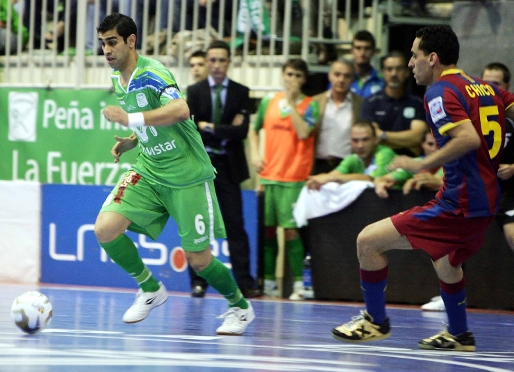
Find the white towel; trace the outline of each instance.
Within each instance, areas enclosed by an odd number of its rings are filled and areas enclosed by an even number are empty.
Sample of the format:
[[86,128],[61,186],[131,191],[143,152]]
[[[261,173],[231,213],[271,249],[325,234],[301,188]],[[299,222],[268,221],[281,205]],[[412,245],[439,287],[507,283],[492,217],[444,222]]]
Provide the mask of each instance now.
[[315,190],[310,190],[304,186],[294,207],[293,215],[298,227],[307,226],[307,220],[329,214],[343,209],[349,205],[367,188],[375,187],[373,183],[368,181],[350,181],[342,184],[331,182],[322,185],[319,191]]

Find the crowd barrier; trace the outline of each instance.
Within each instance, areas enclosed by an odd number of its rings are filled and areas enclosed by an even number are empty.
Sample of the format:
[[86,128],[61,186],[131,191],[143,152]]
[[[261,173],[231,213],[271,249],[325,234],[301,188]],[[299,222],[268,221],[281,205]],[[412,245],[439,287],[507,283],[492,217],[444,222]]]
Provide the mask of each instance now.
[[[188,57],[196,50],[205,49],[212,40],[222,38],[230,42],[232,62],[229,74],[232,79],[249,86],[256,98],[282,88],[281,65],[290,57],[300,57],[305,60],[315,69],[326,71],[327,67],[321,53],[322,46],[336,46],[347,51],[354,31],[367,28],[376,36],[378,45],[382,44],[382,14],[378,9],[379,0],[363,0],[348,2],[343,8],[339,2],[326,0],[307,1],[285,0],[221,0],[204,2],[197,0],[96,0],[92,1],[62,0],[26,0],[6,9],[6,29],[13,29],[17,42],[14,50],[10,50],[11,41],[8,37],[6,53],[0,52],[0,85],[60,88],[110,88],[110,71],[97,40],[96,28],[105,15],[111,13],[119,3],[119,11],[132,17],[138,25],[138,50],[144,55],[157,59],[173,72],[181,88],[193,83],[189,68]],[[60,29],[58,19],[64,22],[64,33],[60,38],[48,41],[43,36],[50,32],[58,36]],[[31,21],[26,30],[21,27],[24,12]],[[20,20],[18,28],[13,20],[17,15]],[[47,5],[53,5],[54,12],[46,10]],[[26,42],[24,34],[31,34]]]
[[[423,204],[434,197],[434,192],[427,191],[413,192],[405,196],[399,191],[391,191],[389,199],[379,199],[373,189],[368,189],[352,204],[345,209],[327,216],[309,220],[309,232],[311,248],[312,277],[315,295],[319,299],[357,301],[363,301],[359,280],[359,267],[356,251],[356,238],[360,231],[369,224],[415,206]],[[501,227],[495,220],[487,231],[486,238],[482,249],[465,263],[464,268],[466,277],[467,301],[469,307],[497,309],[514,309],[514,283],[512,276],[514,265],[514,255],[504,237]],[[389,264],[389,272],[386,298],[389,303],[422,304],[439,294],[439,284],[429,256],[421,250],[409,251],[394,250],[387,253]]]
[[[30,182],[8,182],[0,181],[1,204],[0,215],[0,232],[2,232],[2,260],[0,260],[0,282],[64,284],[68,285],[99,286],[121,288],[135,288],[136,284],[134,280],[109,259],[96,240],[93,230],[96,217],[111,188],[106,186],[47,184],[41,184]],[[181,246],[176,223],[171,219],[158,239],[154,241],[144,235],[126,232],[136,245],[143,260],[159,281],[162,281],[169,291],[189,292],[190,288],[184,251]],[[258,198],[256,192],[243,190],[243,215],[250,242],[250,255],[251,273],[256,277],[258,262],[257,248],[258,240]],[[227,267],[231,268],[227,240],[218,239],[210,245],[213,255],[222,261]],[[208,292],[215,293],[210,287]]]

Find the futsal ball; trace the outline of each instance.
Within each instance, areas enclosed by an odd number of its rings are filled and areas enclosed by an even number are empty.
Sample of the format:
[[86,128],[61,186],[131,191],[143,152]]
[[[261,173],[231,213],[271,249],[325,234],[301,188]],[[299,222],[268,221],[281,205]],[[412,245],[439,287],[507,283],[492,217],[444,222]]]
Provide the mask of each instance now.
[[40,292],[34,291],[29,291],[18,296],[14,301],[11,308],[11,316],[14,323],[24,332],[31,334],[37,333],[45,328],[50,323],[52,316],[52,305],[48,298]]

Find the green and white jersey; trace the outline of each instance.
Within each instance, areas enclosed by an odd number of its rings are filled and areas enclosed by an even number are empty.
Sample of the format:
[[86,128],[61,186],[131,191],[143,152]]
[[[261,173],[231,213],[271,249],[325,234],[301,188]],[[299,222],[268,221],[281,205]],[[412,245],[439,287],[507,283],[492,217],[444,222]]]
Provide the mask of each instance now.
[[[205,150],[201,137],[193,121],[189,119],[169,126],[152,126],[135,128],[134,132],[137,136],[140,151],[135,163],[133,169],[151,181],[172,187],[186,187],[205,182],[214,178],[214,171],[209,157]],[[120,80],[120,71],[114,70],[111,77],[115,92],[122,108],[129,113],[142,112],[162,107],[174,99],[181,99],[181,93],[173,75],[167,68],[157,61],[140,55],[135,69],[127,87],[122,87]]]

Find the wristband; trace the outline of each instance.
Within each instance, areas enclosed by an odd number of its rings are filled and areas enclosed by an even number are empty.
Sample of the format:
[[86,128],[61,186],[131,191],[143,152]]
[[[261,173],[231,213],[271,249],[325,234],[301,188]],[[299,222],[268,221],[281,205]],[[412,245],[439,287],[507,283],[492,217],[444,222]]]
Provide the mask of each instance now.
[[127,127],[131,128],[135,128],[145,126],[145,122],[143,112],[140,112],[136,113],[132,113],[128,114],[128,123]]

